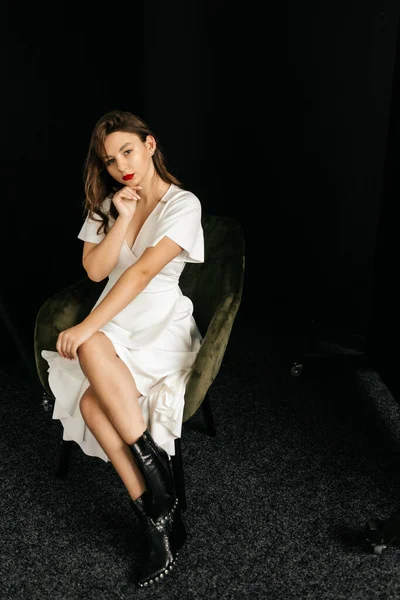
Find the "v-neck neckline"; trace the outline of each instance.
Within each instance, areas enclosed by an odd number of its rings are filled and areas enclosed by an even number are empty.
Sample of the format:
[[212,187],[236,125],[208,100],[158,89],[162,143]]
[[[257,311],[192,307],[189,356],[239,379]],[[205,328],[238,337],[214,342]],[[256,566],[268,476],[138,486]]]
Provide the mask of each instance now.
[[151,211],[148,215],[147,217],[140,228],[135,238],[131,247],[130,249],[127,243],[126,239],[124,237],[124,243],[128,250],[132,253],[135,245],[140,235],[150,218],[155,212],[161,203],[165,202],[165,199],[167,195],[172,188],[172,184],[171,183],[169,187],[166,191]]

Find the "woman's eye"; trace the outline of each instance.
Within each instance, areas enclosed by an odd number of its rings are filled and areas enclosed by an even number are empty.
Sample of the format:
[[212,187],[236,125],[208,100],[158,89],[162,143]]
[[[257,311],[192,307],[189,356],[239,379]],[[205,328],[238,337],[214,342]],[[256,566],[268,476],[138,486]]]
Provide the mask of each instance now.
[[[106,161],[105,162],[105,166],[107,167],[114,163],[114,159],[110,159]],[[124,154],[129,154],[133,151],[130,149],[128,149],[124,151]]]

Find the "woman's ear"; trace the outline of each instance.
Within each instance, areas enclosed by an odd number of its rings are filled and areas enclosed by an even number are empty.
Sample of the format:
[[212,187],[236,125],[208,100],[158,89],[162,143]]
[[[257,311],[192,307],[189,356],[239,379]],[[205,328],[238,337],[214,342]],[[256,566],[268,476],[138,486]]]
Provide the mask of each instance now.
[[150,154],[154,154],[156,147],[156,142],[154,137],[150,135],[147,135],[146,140],[146,144],[150,153]]

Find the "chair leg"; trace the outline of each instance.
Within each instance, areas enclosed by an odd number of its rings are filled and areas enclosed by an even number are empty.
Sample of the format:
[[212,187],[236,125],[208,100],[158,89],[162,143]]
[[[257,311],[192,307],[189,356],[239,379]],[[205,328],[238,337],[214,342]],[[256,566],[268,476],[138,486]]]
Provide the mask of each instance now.
[[64,480],[67,476],[69,469],[73,441],[63,440],[62,442],[60,455],[58,467],[56,473],[56,477]]
[[207,393],[204,398],[202,405],[203,414],[206,424],[206,428],[207,432],[211,437],[215,437],[217,433],[216,430],[214,418],[213,416],[211,403],[209,393]]
[[171,457],[176,490],[177,496],[179,500],[182,510],[185,511],[187,507],[184,476],[182,457],[181,448],[181,439],[176,437],[175,442],[175,455]]

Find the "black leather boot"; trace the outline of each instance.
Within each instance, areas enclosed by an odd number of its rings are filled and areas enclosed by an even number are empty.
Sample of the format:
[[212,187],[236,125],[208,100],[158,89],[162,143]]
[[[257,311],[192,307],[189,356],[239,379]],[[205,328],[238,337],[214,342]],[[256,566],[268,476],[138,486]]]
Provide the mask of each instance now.
[[147,429],[135,443],[129,446],[136,462],[144,478],[150,498],[150,504],[148,508],[151,515],[156,520],[166,516],[176,506],[177,502],[172,467],[169,456],[165,450],[158,446]]
[[150,494],[146,491],[136,501],[131,500],[131,504],[137,515],[141,524],[142,532],[143,553],[142,562],[138,577],[138,585],[141,587],[147,587],[162,581],[172,571],[175,566],[179,550],[182,546],[186,538],[186,532],[181,517],[176,508],[166,516],[155,521],[151,516],[152,504]]
[[163,579],[164,575],[168,574],[176,558],[178,552],[186,540],[186,532],[179,505],[176,495],[172,467],[169,456],[162,448],[157,445],[147,429],[138,440],[129,446],[134,458],[145,480],[147,491],[138,499],[132,502],[133,507],[144,525],[144,530],[147,547],[144,564],[138,582],[140,586],[146,586]]

